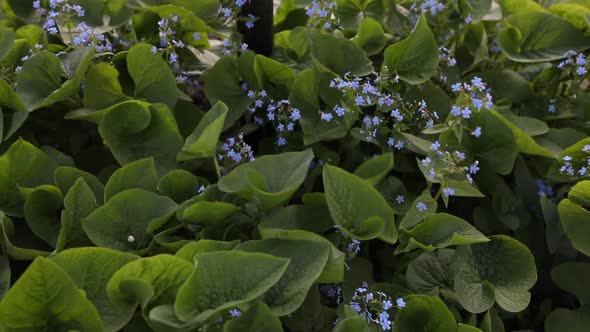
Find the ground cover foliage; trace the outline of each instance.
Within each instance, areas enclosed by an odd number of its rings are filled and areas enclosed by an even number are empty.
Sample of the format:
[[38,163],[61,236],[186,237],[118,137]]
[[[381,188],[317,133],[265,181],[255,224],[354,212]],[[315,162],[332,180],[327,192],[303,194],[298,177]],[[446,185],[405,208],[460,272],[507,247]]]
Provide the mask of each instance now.
[[484,331],[590,331],[589,287],[590,269],[590,188],[589,87],[586,49],[590,47],[590,1],[470,0],[291,0],[275,1],[273,54],[255,54],[241,39],[263,19],[246,13],[247,0],[3,0],[0,21],[0,325],[1,331]]

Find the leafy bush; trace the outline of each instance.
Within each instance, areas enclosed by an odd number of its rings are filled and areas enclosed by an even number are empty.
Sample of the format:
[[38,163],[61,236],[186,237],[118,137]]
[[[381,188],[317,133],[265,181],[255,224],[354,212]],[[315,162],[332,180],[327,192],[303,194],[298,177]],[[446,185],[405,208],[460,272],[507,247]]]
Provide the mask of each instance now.
[[589,82],[586,49],[590,48],[589,0],[474,0],[275,0],[273,53],[267,56],[248,50],[247,39],[267,47],[270,41],[249,32],[270,18],[247,14],[258,4],[270,7],[267,0],[4,0],[0,20],[0,331],[389,331],[590,331],[587,280],[590,276],[590,193]]

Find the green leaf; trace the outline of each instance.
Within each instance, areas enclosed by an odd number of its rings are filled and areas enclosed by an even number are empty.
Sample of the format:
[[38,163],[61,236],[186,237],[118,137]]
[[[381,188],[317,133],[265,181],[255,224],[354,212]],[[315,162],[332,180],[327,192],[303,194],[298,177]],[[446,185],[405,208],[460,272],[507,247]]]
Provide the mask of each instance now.
[[303,182],[306,176],[310,163],[314,156],[311,148],[300,152],[290,152],[274,155],[265,155],[253,161],[241,165],[236,168],[229,174],[223,177],[218,184],[220,190],[229,193],[233,193],[258,204],[265,209],[269,209],[284,202],[288,201]]
[[530,136],[514,124],[500,114],[500,113],[493,111],[489,111],[499,119],[512,130],[512,132],[515,138],[515,142],[517,146],[519,152],[551,158],[553,159],[556,158],[554,154],[546,148],[536,143],[531,136]]
[[229,251],[236,247],[240,242],[239,240],[229,242],[210,240],[206,239],[202,239],[196,242],[190,242],[181,248],[175,255],[175,256],[183,259],[193,264],[195,255],[201,253],[217,251]]
[[380,193],[369,184],[359,177],[334,166],[326,165],[323,170],[323,179],[329,211],[336,224],[339,225],[340,229],[350,236],[362,240],[366,240],[378,237],[384,241],[392,244],[397,241],[397,229],[394,220],[393,211]]
[[354,172],[354,174],[364,179],[370,184],[374,186],[378,183],[393,169],[394,163],[394,158],[393,153],[385,153],[380,156],[368,159],[359,166]]
[[137,256],[116,251],[104,248],[79,248],[66,250],[51,258],[52,261],[58,265],[71,277],[75,284],[85,292],[86,296],[95,306],[102,320],[105,331],[117,331],[127,324],[135,311],[135,305],[127,305],[127,307],[115,307],[108,297],[106,289],[107,284],[115,272],[128,263],[138,258]]
[[46,99],[49,95],[61,87],[61,77],[63,73],[62,65],[56,55],[47,51],[42,51],[33,55],[23,64],[22,68],[17,74],[17,92],[22,99],[28,110],[31,111],[43,106]]
[[338,282],[342,282],[344,278],[344,274],[345,254],[339,250],[335,245],[326,238],[316,233],[321,233],[331,228],[333,224],[330,217],[329,213],[325,207],[291,205],[264,217],[258,227],[258,229],[263,239],[268,239],[275,238],[287,240],[301,240],[318,242],[330,245],[330,255],[322,273],[319,277],[317,282],[325,283]]
[[154,256],[145,258],[137,259],[125,265],[116,271],[106,286],[106,291],[109,298],[117,307],[126,308],[131,304],[134,306],[140,305],[144,310],[153,304],[156,303],[173,301],[178,288],[183,284],[193,269],[192,264],[182,259],[169,255],[161,254]]
[[564,232],[573,245],[573,247],[587,256],[590,256],[590,244],[588,241],[588,237],[590,230],[590,212],[583,207],[575,203],[569,199],[563,199],[558,205],[559,218]]
[[128,252],[141,249],[150,239],[149,234],[164,223],[176,210],[177,206],[170,198],[139,189],[130,189],[114,195],[108,202],[91,212],[82,222],[82,226],[91,241],[99,246]]
[[416,331],[433,332],[437,332],[456,331],[457,327],[456,322],[453,315],[439,297],[423,295],[411,295],[404,298],[407,306],[397,312],[395,324],[397,332],[412,332]]
[[377,54],[383,49],[387,42],[387,37],[386,39],[385,33],[380,23],[371,18],[365,18],[361,23],[358,28],[356,37],[353,40],[354,43],[365,51],[369,56]]
[[137,44],[129,49],[127,56],[127,65],[129,73],[135,84],[135,97],[145,99],[155,103],[161,103],[165,104],[171,109],[173,109],[177,98],[177,91],[176,80],[174,75],[159,53],[153,54],[151,52],[152,45],[146,44]]
[[453,272],[451,269],[451,265],[454,253],[453,249],[442,249],[435,252],[425,251],[412,261],[408,266],[405,277],[407,286],[413,290],[422,293],[426,293],[438,295],[440,288],[452,289],[453,283]]
[[[437,207],[437,202],[428,194],[423,195],[415,199],[410,208],[404,216],[401,221],[399,227],[401,229],[408,229],[413,227],[418,224],[427,217],[436,213]],[[423,211],[419,210],[417,207],[419,203],[423,203],[427,208]]]
[[295,79],[290,92],[289,99],[293,107],[301,110],[301,117],[299,121],[301,125],[303,134],[303,140],[305,145],[310,145],[316,142],[321,141],[331,140],[343,137],[347,134],[347,130],[345,126],[335,121],[328,122],[321,120],[319,103],[320,85],[321,78],[319,73],[313,69],[309,68],[300,72]]
[[3,80],[0,79],[0,140],[5,141],[16,132],[27,118],[29,114],[27,109],[23,102],[14,89]]
[[528,248],[520,242],[504,235],[489,236],[492,241],[488,242],[459,247],[456,252],[456,258],[452,268],[455,272],[454,283],[454,289],[462,306],[471,313],[481,313],[491,308],[495,300],[502,309],[511,312],[518,312],[524,310],[528,304],[530,299],[529,289],[536,283],[537,273],[534,259]]
[[241,87],[240,80],[238,73],[238,65],[235,57],[225,56],[216,62],[214,66],[208,70],[203,79],[205,84],[204,90],[207,97],[212,104],[221,101],[227,105],[228,109],[225,122],[224,129],[231,127],[236,120],[240,118],[252,101]]
[[56,329],[63,331],[75,330],[103,332],[103,327],[98,313],[96,309],[65,271],[60,268],[56,263],[38,256],[8,292],[0,304],[0,327],[5,331],[39,331]]
[[259,87],[266,90],[272,95],[287,94],[288,92],[287,88],[290,88],[295,78],[296,74],[295,70],[273,59],[257,54],[254,60],[254,71],[256,75]]
[[62,205],[62,194],[58,188],[50,185],[42,185],[32,190],[27,196],[24,207],[24,214],[27,224],[33,233],[55,249],[61,225],[59,220],[58,213]]
[[228,110],[227,106],[222,102],[217,102],[205,115],[201,120],[191,135],[187,137],[184,146],[177,156],[178,161],[182,161],[206,157],[211,158],[215,158],[217,154],[217,146],[225,121]]
[[17,216],[23,216],[24,199],[19,191],[18,187],[34,188],[40,185],[53,183],[53,173],[57,165],[53,160],[42,151],[26,141],[20,139],[11,145],[7,152],[0,157],[0,210],[8,215]]
[[246,331],[269,332],[282,332],[283,330],[281,322],[263,302],[257,301],[246,311],[237,318],[231,320],[224,324],[223,329],[224,332],[239,332]]
[[502,9],[502,13],[506,16],[522,11],[535,10],[544,10],[542,6],[536,2],[532,0],[500,0],[499,3]]
[[11,275],[11,271],[9,263],[9,258],[7,253],[3,249],[3,253],[0,256],[0,302],[8,291],[10,287]]
[[19,247],[13,244],[12,240],[20,240],[13,236],[15,232],[15,227],[11,220],[7,217],[0,211],[0,243],[4,248],[5,251],[11,259],[16,260],[31,260],[39,256],[47,256],[51,254],[50,252],[37,250]]
[[154,159],[150,157],[132,162],[117,170],[112,174],[105,187],[104,196],[104,202],[108,202],[110,198],[123,191],[130,189],[141,189],[147,191],[156,192],[156,188],[158,184],[158,177],[155,166]]
[[308,35],[311,42],[311,54],[317,61],[330,70],[335,73],[342,76],[346,73],[356,76],[364,76],[370,74],[374,69],[370,60],[362,49],[346,38],[338,37],[328,34],[310,32]]
[[550,12],[563,18],[580,30],[586,30],[588,27],[588,22],[586,18],[590,13],[590,8],[587,7],[581,4],[573,3],[553,3],[549,9]]
[[368,329],[366,321],[361,317],[347,317],[349,318],[340,319],[334,327],[333,332],[356,332],[360,331],[364,332]]
[[280,316],[291,314],[301,306],[305,298],[311,287],[320,275],[326,264],[329,256],[330,246],[324,243],[308,241],[271,239],[251,241],[245,242],[236,247],[235,250],[250,252],[260,252],[269,254],[278,257],[287,258],[291,260],[285,272],[279,281],[263,295],[262,299],[270,308],[275,315]]
[[187,171],[178,169],[180,170],[172,170],[161,178],[157,187],[158,191],[163,195],[169,197],[179,204],[199,194],[200,188],[208,185],[208,183],[205,179],[198,177]]
[[54,177],[56,185],[62,193],[67,193],[72,187],[79,178],[83,178],[86,183],[91,189],[99,204],[103,203],[104,190],[105,188],[98,178],[92,174],[73,167],[67,166],[61,166],[56,168],[54,173]]
[[201,322],[211,317],[220,311],[225,310],[258,298],[278,282],[286,270],[290,260],[260,253],[249,253],[233,251],[218,251],[195,255],[195,269],[179,290],[175,302],[175,311],[180,319],[187,321]]
[[590,290],[585,282],[590,275],[590,264],[579,262],[568,262],[557,265],[551,272],[551,277],[556,284],[562,289],[576,296],[582,306],[576,310],[571,310],[563,308],[559,308],[550,313],[545,321],[545,327],[547,332],[556,332],[565,327],[568,331],[581,332],[585,330],[590,322],[590,316],[587,308],[588,300],[590,300]]
[[65,209],[61,213],[61,226],[57,240],[56,247],[56,252],[60,252],[66,248],[74,247],[91,246],[92,242],[87,237],[82,227],[82,219],[88,216],[98,205],[95,195],[85,180],[81,176],[68,191],[64,198],[63,204]]
[[83,99],[83,103],[86,108],[100,110],[114,105],[129,99],[123,92],[119,79],[119,72],[112,65],[102,62],[91,66],[87,73]]
[[4,59],[4,58],[10,51],[14,42],[15,38],[15,34],[13,30],[7,27],[2,26],[1,28],[0,26],[0,60]]
[[223,221],[233,214],[239,211],[239,207],[229,203],[219,201],[215,202],[198,201],[183,208],[181,213],[179,213],[178,217],[183,223],[190,224],[196,224],[205,226],[212,225]]
[[565,53],[569,50],[580,52],[590,47],[590,37],[584,35],[584,33],[567,21],[557,16],[543,10],[522,10],[511,15],[505,19],[505,28],[498,32],[498,44],[506,56],[511,60],[519,62],[537,62],[557,60],[563,58]]
[[433,34],[429,27],[425,16],[421,15],[412,32],[407,38],[387,48],[384,54],[384,66],[387,66],[388,70],[395,73],[404,81],[410,84],[420,84],[429,80],[435,73],[439,62],[438,47]]
[[396,249],[396,254],[410,251],[419,248],[430,251],[455,245],[461,245],[485,242],[490,240],[465,220],[446,213],[439,213],[437,214],[429,215],[424,221],[410,230],[403,230],[400,234],[400,244]]
[[60,88],[55,91],[48,96],[39,107],[45,107],[68,99],[79,94],[82,82],[90,65],[95,53],[94,48],[88,47],[78,47],[71,52],[65,55],[62,61],[63,68],[65,69],[65,74],[68,80],[63,83]]
[[99,126],[99,131],[104,140],[118,162],[123,166],[140,159],[151,157],[155,159],[157,172],[161,174],[173,169],[177,168],[176,156],[183,143],[175,120],[169,108],[162,104],[147,105],[137,101],[126,101],[108,110],[100,121]]

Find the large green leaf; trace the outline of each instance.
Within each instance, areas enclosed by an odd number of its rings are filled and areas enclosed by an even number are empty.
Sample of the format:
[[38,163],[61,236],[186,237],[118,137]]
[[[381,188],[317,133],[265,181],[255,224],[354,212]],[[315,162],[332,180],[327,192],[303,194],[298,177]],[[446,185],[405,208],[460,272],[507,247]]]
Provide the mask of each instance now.
[[24,208],[24,216],[27,224],[34,234],[45,241],[51,246],[55,248],[60,230],[61,225],[58,212],[62,205],[63,195],[57,187],[50,185],[42,185],[32,190],[26,197]]
[[333,224],[326,207],[320,207],[304,205],[290,205],[264,217],[259,225],[258,229],[263,239],[303,240],[324,243],[330,245],[330,254],[325,267],[321,274],[318,278],[318,282],[326,283],[343,281],[344,276],[345,254],[338,249],[331,241],[319,234],[330,229]]
[[444,213],[438,213],[427,217],[424,221],[410,230],[402,230],[400,234],[400,244],[396,249],[396,253],[408,252],[418,248],[431,251],[442,248],[455,245],[462,245],[489,241],[490,240],[486,237],[473,226],[466,221],[450,214]]
[[119,72],[111,65],[107,63],[101,62],[90,67],[86,77],[86,83],[84,91],[83,102],[85,107],[91,109],[103,109],[114,105],[129,98],[123,93],[123,92],[119,79]]
[[3,141],[7,139],[16,132],[27,118],[29,114],[27,109],[23,102],[12,86],[5,82],[4,80],[0,79],[0,139]]
[[562,289],[575,295],[582,306],[576,310],[572,310],[564,308],[559,308],[550,313],[545,320],[545,329],[549,332],[553,332],[564,331],[581,332],[586,330],[590,323],[590,313],[587,306],[590,295],[590,289],[584,281],[590,276],[590,264],[579,262],[567,262],[556,266],[551,272],[551,276],[554,282]]
[[354,174],[362,178],[366,181],[372,185],[376,185],[378,183],[393,169],[394,163],[393,153],[386,153],[376,157],[367,160],[354,170]]
[[13,43],[15,39],[15,34],[13,30],[13,29],[6,27],[2,26],[1,28],[0,26],[0,60],[2,60],[10,51],[12,47]]
[[151,50],[152,46],[147,44],[137,44],[130,48],[127,57],[127,65],[129,73],[135,84],[135,97],[145,99],[155,103],[162,103],[168,105],[169,109],[173,109],[176,102],[177,96],[176,80],[174,75],[166,63],[158,53],[152,55]]
[[346,38],[338,37],[328,34],[323,34],[310,32],[308,35],[311,42],[311,54],[317,61],[338,75],[343,75],[347,73],[354,75],[362,76],[367,75],[373,71],[372,63],[363,50]]
[[416,292],[438,294],[440,288],[452,289],[453,283],[453,273],[451,269],[452,259],[455,251],[451,249],[441,249],[433,253],[426,251],[412,261],[408,266],[405,277],[407,286]]
[[210,240],[206,239],[202,239],[196,242],[190,242],[177,251],[175,256],[183,259],[190,262],[191,264],[194,263],[194,256],[200,253],[218,251],[227,251],[231,250],[237,246],[241,241],[237,240],[229,242]]
[[375,20],[371,18],[365,18],[359,26],[356,37],[353,40],[354,43],[360,47],[369,55],[374,55],[380,52],[387,43],[387,39],[384,31],[380,23]]
[[569,197],[561,201],[558,205],[559,218],[564,232],[576,249],[586,255],[590,257],[590,244],[588,240],[590,233],[590,212],[584,207],[590,207],[590,181],[581,181],[570,190]]
[[103,327],[97,310],[66,272],[55,263],[43,257],[38,256],[8,292],[0,304],[0,327],[4,331],[43,331],[52,330],[69,331],[73,330],[86,331],[103,331]]
[[72,187],[79,178],[83,178],[87,185],[89,186],[96,197],[98,203],[102,204],[103,200],[104,192],[105,187],[104,186],[97,177],[92,174],[73,167],[67,166],[61,166],[55,169],[54,175],[55,183],[62,193],[67,193]]
[[124,166],[136,160],[153,157],[156,163],[156,169],[161,174],[176,168],[176,156],[183,143],[175,120],[169,108],[163,104],[156,104],[150,105],[136,101],[128,101],[119,104],[106,112],[99,123],[99,131],[105,142],[119,163]]
[[282,332],[283,328],[281,322],[266,305],[262,302],[258,301],[251,305],[249,309],[238,317],[229,321],[224,325],[223,330],[225,332],[239,332],[246,331],[269,332]]
[[411,295],[404,298],[407,306],[397,312],[395,324],[395,331],[402,332],[412,332],[416,331],[433,332],[437,332],[456,331],[456,322],[453,315],[439,297],[423,295]]
[[274,314],[278,316],[282,316],[290,314],[299,308],[304,301],[307,294],[313,284],[320,275],[326,264],[329,256],[330,246],[325,243],[308,241],[292,240],[268,239],[256,241],[246,241],[234,249],[236,250],[250,252],[259,252],[266,253],[271,255],[290,259],[291,261],[281,279],[270,289],[263,295],[263,300],[271,309]]
[[137,256],[104,248],[97,248],[89,247],[87,248],[79,248],[66,250],[51,258],[51,260],[61,267],[72,279],[76,285],[86,293],[86,297],[93,303],[101,317],[105,331],[117,331],[125,325],[131,318],[135,310],[135,305],[127,305],[127,307],[115,307],[107,295],[106,287],[113,274],[126,264],[138,258]]
[[222,178],[218,184],[220,190],[229,193],[234,193],[249,200],[258,204],[263,208],[268,209],[285,202],[288,201],[293,194],[303,182],[306,176],[310,163],[314,156],[311,148],[300,152],[290,152],[274,155],[268,155],[260,157],[253,161],[239,166],[230,173]]
[[29,111],[34,110],[45,105],[45,101],[48,96],[61,87],[61,77],[63,73],[63,69],[58,57],[53,53],[46,51],[42,51],[33,55],[23,64],[22,68],[17,74],[17,91]]
[[202,322],[219,312],[256,299],[278,282],[288,267],[291,260],[260,253],[249,253],[234,251],[218,251],[208,253],[196,254],[195,259],[195,269],[186,281],[180,288],[175,303],[175,311],[179,318],[186,321]]
[[217,102],[205,115],[201,120],[193,132],[186,139],[183,147],[177,157],[179,161],[183,161],[191,159],[195,159],[204,157],[215,158],[217,154],[217,144],[224,125],[226,116],[229,108],[222,102]]
[[505,28],[499,31],[498,36],[498,44],[506,56],[513,61],[524,62],[539,62],[556,60],[562,58],[567,51],[572,50],[577,52],[582,51],[590,47],[590,38],[567,21],[544,10],[522,10],[511,15],[504,20]]
[[429,27],[425,16],[421,15],[411,34],[406,39],[388,47],[385,51],[384,56],[384,66],[387,66],[390,71],[395,73],[403,80],[411,84],[420,84],[429,80],[435,73],[439,62],[438,47],[433,34]]
[[225,129],[229,128],[239,118],[240,118],[252,101],[247,95],[247,91],[245,91],[241,88],[240,79],[238,72],[238,65],[235,57],[225,56],[218,60],[212,68],[208,70],[204,77],[205,86],[204,91],[211,103],[216,103],[221,100],[228,108],[224,128]]
[[323,179],[329,211],[336,224],[348,235],[363,240],[371,239],[378,237],[384,241],[394,244],[397,240],[397,226],[395,225],[393,211],[380,193],[369,184],[359,177],[334,166],[326,165],[323,171]]
[[531,294],[527,291],[536,283],[537,273],[534,259],[528,248],[520,242],[504,235],[489,236],[492,241],[488,242],[459,247],[456,252],[456,257],[452,268],[455,272],[454,283],[454,289],[462,306],[470,312],[477,313],[483,312],[492,307],[495,302],[506,311],[517,312],[524,310],[528,305]]
[[162,254],[156,256],[138,259],[131,262],[116,271],[106,286],[106,291],[110,300],[117,306],[123,308],[127,308],[131,302],[134,307],[139,305],[144,309],[148,308],[152,303],[156,302],[173,303],[177,290],[185,281],[193,269],[192,264],[182,259],[169,255]]
[[63,201],[64,209],[61,214],[61,225],[56,245],[56,252],[62,251],[66,248],[88,246],[93,245],[86,235],[82,227],[82,219],[86,217],[98,206],[96,197],[89,186],[81,176],[67,192]]
[[8,215],[15,216],[23,216],[24,199],[21,194],[17,186],[30,188],[34,188],[40,185],[53,183],[53,173],[58,164],[42,151],[37,148],[23,139],[20,139],[11,145],[7,152],[0,157],[0,210]]
[[104,202],[108,202],[109,199],[118,193],[130,189],[142,189],[147,191],[156,192],[156,188],[159,180],[156,170],[154,160],[153,158],[147,158],[132,162],[117,170],[112,174],[105,187],[104,196]]
[[177,204],[167,197],[159,196],[154,193],[139,189],[130,189],[114,195],[108,202],[91,212],[82,222],[82,226],[91,241],[99,246],[110,248],[122,251],[134,251],[143,248],[150,239],[150,233],[163,224],[176,210]]

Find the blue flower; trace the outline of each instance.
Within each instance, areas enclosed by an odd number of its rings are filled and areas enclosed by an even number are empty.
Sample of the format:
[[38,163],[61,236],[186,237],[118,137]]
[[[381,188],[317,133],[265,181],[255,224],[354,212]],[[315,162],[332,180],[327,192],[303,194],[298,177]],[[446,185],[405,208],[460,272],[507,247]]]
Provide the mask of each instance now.
[[397,307],[401,309],[402,308],[406,307],[406,304],[404,300],[402,299],[404,298],[398,298],[396,301]]
[[472,133],[472,135],[479,138],[481,136],[482,132],[482,128],[478,126],[477,126]]
[[287,140],[283,137],[279,137],[277,141],[277,145],[282,146],[286,145],[287,144]]
[[382,306],[383,310],[388,310],[392,308],[393,306],[392,302],[390,300],[386,300],[382,302]]
[[330,122],[332,120],[333,116],[332,114],[328,113],[322,113],[321,115],[321,119],[325,121]]
[[455,194],[455,190],[452,188],[444,188],[443,191],[443,195],[447,197],[451,196]]
[[252,29],[254,26],[254,21],[249,21],[248,22],[247,21],[245,25],[248,29]]
[[451,114],[455,115],[453,116],[457,116],[461,115],[461,111],[462,111],[461,107],[457,106],[452,106],[451,110]]
[[335,113],[340,117],[344,115],[345,113],[345,109],[343,107],[339,106],[335,106],[334,109]]
[[395,141],[393,137],[389,137],[387,143],[389,147],[393,147],[395,143]]
[[584,67],[578,67],[576,71],[577,74],[581,76],[585,75],[587,72],[586,68]]
[[152,46],[151,51],[152,54],[156,54],[158,50],[157,49],[155,46]]
[[301,115],[299,110],[294,108],[291,113],[290,116],[290,117],[292,121],[296,121],[301,118]]
[[398,204],[402,204],[405,200],[405,197],[402,195],[397,195],[396,200],[396,201]]
[[386,311],[384,311],[379,314],[379,323],[381,326],[383,330],[390,330],[391,328],[392,323],[389,318],[389,313]]
[[169,62],[172,64],[177,62],[178,61],[178,57],[176,53],[171,53],[170,56]]
[[441,146],[439,142],[440,141],[434,141],[436,142],[432,143],[430,148],[435,151],[439,150],[440,146]]
[[417,210],[423,212],[423,211],[427,210],[427,206],[422,202],[419,202],[416,206]]
[[237,309],[233,309],[229,312],[232,318],[233,317],[239,317],[241,315],[241,311]]

